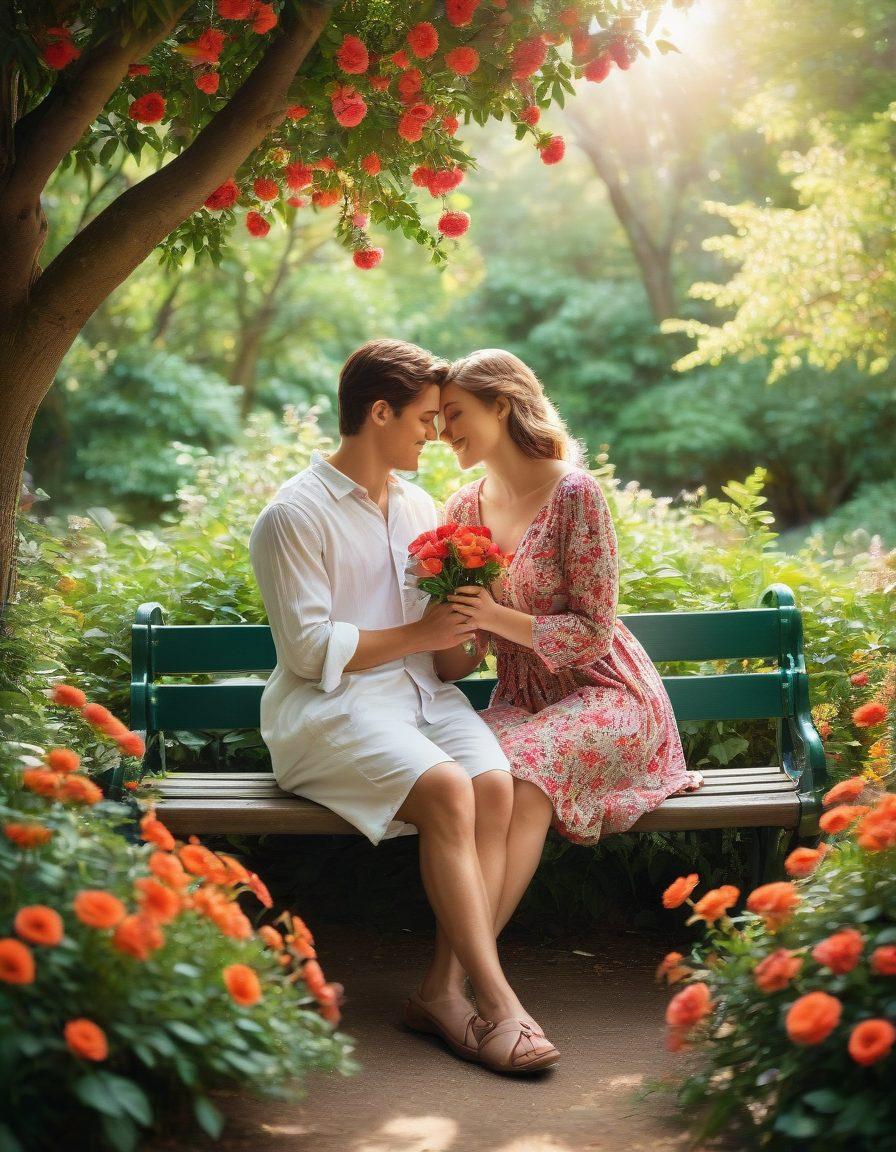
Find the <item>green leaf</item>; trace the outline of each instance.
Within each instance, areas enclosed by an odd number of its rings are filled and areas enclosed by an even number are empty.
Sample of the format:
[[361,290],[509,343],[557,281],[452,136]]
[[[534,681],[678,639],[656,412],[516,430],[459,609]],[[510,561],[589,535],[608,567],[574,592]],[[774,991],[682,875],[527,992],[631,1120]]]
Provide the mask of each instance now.
[[823,1088],[811,1091],[803,1095],[803,1101],[816,1111],[827,1114],[832,1114],[840,1111],[843,1107],[845,1102],[843,1097],[831,1089]]
[[179,1038],[188,1043],[199,1045],[205,1044],[207,1039],[205,1035],[191,1025],[185,1022],[176,1020],[168,1022],[168,1027],[169,1031]]
[[680,50],[671,42],[663,39],[659,39],[654,42],[659,52],[664,55],[673,52],[680,54]]
[[117,1152],[132,1152],[137,1146],[140,1134],[138,1128],[128,1116],[113,1117],[105,1114],[102,1118],[102,1125],[103,1133],[109,1145]]
[[204,1096],[196,1096],[193,1102],[194,1113],[201,1128],[213,1139],[218,1139],[223,1129],[224,1123],[224,1118],[220,1111]]
[[118,1118],[126,1117],[127,1113],[122,1103],[109,1093],[106,1082],[107,1076],[101,1073],[92,1073],[83,1077],[74,1083],[73,1092],[76,1098],[89,1107],[105,1115]]

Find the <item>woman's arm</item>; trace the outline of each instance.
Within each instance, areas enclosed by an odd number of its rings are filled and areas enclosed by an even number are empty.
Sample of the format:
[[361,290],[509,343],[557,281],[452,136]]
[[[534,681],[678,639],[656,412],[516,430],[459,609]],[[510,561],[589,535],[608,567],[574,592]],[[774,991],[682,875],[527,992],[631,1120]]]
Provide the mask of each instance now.
[[477,632],[476,636],[477,644],[476,652],[472,655],[467,652],[462,644],[452,648],[439,651],[433,653],[434,666],[437,674],[443,681],[455,681],[469,675],[480,665],[488,648],[488,637],[481,632]]

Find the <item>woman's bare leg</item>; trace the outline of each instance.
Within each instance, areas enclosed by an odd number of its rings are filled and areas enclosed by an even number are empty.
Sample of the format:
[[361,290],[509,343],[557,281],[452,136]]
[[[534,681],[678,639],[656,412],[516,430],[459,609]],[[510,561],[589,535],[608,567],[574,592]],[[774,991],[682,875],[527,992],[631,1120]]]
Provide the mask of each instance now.
[[462,966],[469,975],[480,1011],[491,1020],[526,1013],[524,1008],[510,986],[501,968],[494,934],[493,915],[476,850],[475,833],[475,797],[472,781],[457,764],[445,763],[433,767],[421,776],[396,814],[397,818],[414,823],[418,829],[421,877],[431,906]]
[[[476,849],[493,917],[497,907],[505,881],[507,842],[514,800],[513,777],[504,770],[479,773],[472,781],[475,800],[475,837]],[[452,994],[466,999],[465,983],[467,975],[455,954],[442,925],[437,919],[434,955],[420,988],[420,994],[425,1000]]]

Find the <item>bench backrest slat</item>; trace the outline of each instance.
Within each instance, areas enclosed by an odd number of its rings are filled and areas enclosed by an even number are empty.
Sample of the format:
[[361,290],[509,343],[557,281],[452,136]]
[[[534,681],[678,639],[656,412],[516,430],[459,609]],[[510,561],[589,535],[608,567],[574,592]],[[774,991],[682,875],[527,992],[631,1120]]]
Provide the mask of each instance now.
[[[776,609],[766,608],[702,613],[644,613],[618,617],[638,639],[654,662],[749,658],[777,658],[781,645],[780,614]],[[152,628],[151,656],[154,675],[212,672],[268,672],[274,667],[276,656],[269,626],[256,625],[165,625]]]
[[[786,677],[780,672],[707,676],[680,676],[663,678],[677,720],[743,719],[780,717],[785,714],[783,686]],[[151,685],[149,692],[153,728],[164,730],[222,730],[259,727],[260,703],[263,683],[228,685]],[[494,678],[460,682],[459,686],[466,692],[475,708],[484,707],[494,686]]]

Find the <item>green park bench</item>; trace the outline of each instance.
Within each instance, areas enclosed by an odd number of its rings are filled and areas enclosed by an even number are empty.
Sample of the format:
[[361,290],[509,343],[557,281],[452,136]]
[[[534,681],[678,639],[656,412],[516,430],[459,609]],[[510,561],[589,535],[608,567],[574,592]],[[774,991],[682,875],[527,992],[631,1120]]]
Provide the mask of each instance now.
[[[777,876],[783,855],[798,844],[815,842],[827,776],[824,748],[810,714],[809,687],[803,652],[801,617],[790,588],[778,583],[765,590],[756,609],[700,612],[639,613],[620,617],[656,663],[761,660],[772,669],[736,673],[663,676],[677,721],[773,720],[778,731],[775,764],[746,767],[701,768],[706,783],[695,793],[670,798],[638,820],[631,831],[692,831],[736,827],[756,830],[751,869],[755,882]],[[161,604],[147,602],[138,608],[132,631],[131,726],[146,738],[143,774],[160,775],[154,782],[157,813],[174,834],[360,834],[354,827],[329,809],[280,789],[269,771],[166,771],[164,732],[214,732],[258,728],[263,679],[245,682],[246,674],[268,674],[277,662],[270,627],[253,625],[166,625]],[[486,707],[495,678],[471,677],[458,683],[475,708]],[[219,674],[225,681],[205,684],[168,682],[173,678],[200,673]],[[110,781],[110,795],[121,794],[122,769]],[[239,677],[241,683],[227,683],[226,677]]]

